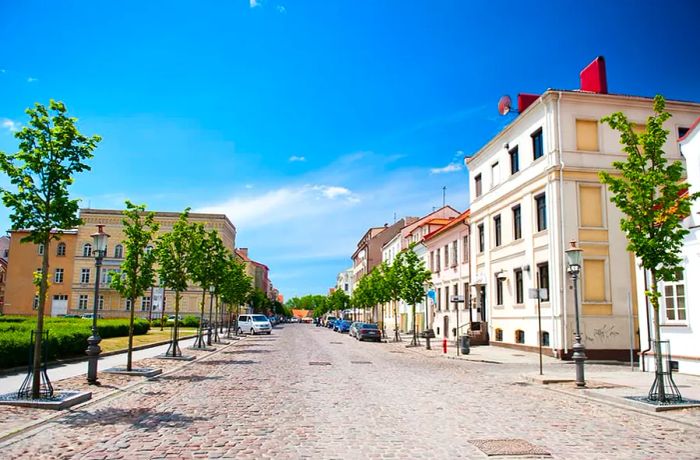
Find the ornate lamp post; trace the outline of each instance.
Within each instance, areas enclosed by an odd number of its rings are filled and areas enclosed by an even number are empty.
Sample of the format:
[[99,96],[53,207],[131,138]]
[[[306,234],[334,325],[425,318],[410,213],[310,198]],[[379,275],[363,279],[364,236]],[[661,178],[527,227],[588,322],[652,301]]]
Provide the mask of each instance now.
[[582,249],[576,246],[576,240],[570,242],[570,248],[565,251],[566,255],[568,270],[572,280],[574,293],[574,299],[576,326],[575,337],[575,342],[573,346],[573,353],[572,358],[575,362],[576,370],[576,383],[577,387],[585,387],[584,368],[584,361],[586,360],[585,351],[585,347],[581,342],[580,324],[578,303],[578,278],[581,270],[582,260]]
[[95,278],[94,299],[92,325],[92,335],[87,339],[88,345],[86,352],[88,356],[88,365],[87,380],[89,384],[98,384],[97,375],[97,368],[98,358],[101,351],[99,344],[101,340],[98,333],[97,326],[97,321],[99,302],[99,293],[100,273],[103,259],[106,254],[107,242],[110,235],[106,234],[103,230],[104,225],[97,225],[98,231],[91,235],[94,242],[94,248],[93,253],[95,257],[96,274]]

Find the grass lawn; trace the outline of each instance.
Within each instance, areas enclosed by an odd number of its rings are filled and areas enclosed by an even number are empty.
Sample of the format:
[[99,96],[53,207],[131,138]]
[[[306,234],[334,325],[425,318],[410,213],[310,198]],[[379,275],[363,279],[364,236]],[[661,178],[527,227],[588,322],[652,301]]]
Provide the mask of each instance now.
[[[169,340],[171,337],[171,328],[167,327],[162,330],[161,332],[160,327],[152,327],[147,334],[141,335],[134,335],[133,340],[133,346],[135,347],[152,343],[160,342]],[[126,349],[128,344],[128,336],[124,337],[117,337],[104,339],[100,342],[100,346],[104,352]],[[179,327],[179,336],[182,337],[195,334],[198,328],[189,328]]]

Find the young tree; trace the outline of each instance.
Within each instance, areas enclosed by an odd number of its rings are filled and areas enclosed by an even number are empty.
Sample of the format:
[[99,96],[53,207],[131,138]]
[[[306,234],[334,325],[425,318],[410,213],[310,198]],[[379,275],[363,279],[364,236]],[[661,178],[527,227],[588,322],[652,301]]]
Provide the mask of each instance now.
[[251,304],[254,313],[264,313],[267,308],[269,304],[269,300],[263,291],[258,288],[256,288],[250,292],[248,300]]
[[114,277],[111,282],[111,287],[118,291],[122,298],[130,299],[130,309],[129,332],[127,354],[127,371],[132,371],[133,326],[136,298],[142,295],[148,289],[153,286],[155,273],[154,265],[156,253],[148,248],[160,226],[155,221],[155,213],[151,212],[145,213],[146,205],[136,205],[127,200],[124,215],[123,224],[126,237],[125,242],[126,250],[124,260],[121,265],[121,276]]
[[63,103],[51,100],[48,108],[37,103],[34,108],[26,111],[30,118],[29,123],[14,135],[19,141],[19,151],[13,155],[0,151],[0,170],[5,173],[16,190],[0,189],[4,205],[11,209],[10,218],[14,229],[29,229],[29,233],[21,242],[31,242],[43,246],[42,270],[39,285],[36,333],[33,353],[31,398],[40,398],[41,355],[44,317],[48,284],[50,244],[53,239],[60,239],[61,229],[71,229],[81,224],[78,214],[78,200],[71,200],[68,189],[74,180],[74,174],[91,169],[84,161],[94,157],[92,153],[101,139],[98,135],[87,137],[81,134],[75,126],[77,119],[66,116],[66,108]]
[[428,285],[431,279],[431,273],[425,266],[424,260],[420,259],[414,251],[415,243],[409,246],[409,248],[402,251],[396,256],[399,261],[398,267],[399,279],[401,286],[401,299],[412,306],[412,345],[417,345],[416,310],[416,304],[420,302],[424,299]]
[[161,236],[158,241],[156,252],[156,259],[159,266],[158,271],[163,287],[175,292],[175,319],[172,336],[172,341],[166,353],[167,357],[178,357],[182,355],[178,344],[179,316],[181,293],[187,291],[190,278],[189,266],[190,266],[192,231],[190,223],[188,221],[189,207],[180,215],[178,220],[173,226],[172,231]]
[[401,262],[398,256],[394,258],[391,266],[386,266],[383,268],[389,301],[393,302],[393,312],[395,325],[394,334],[394,341],[401,341],[398,322],[398,303],[401,299],[401,291],[400,268]]
[[669,164],[662,149],[670,132],[662,126],[671,116],[665,109],[665,99],[657,95],[654,100],[654,115],[649,117],[644,132],[637,133],[624,114],[619,111],[601,119],[621,135],[620,141],[627,156],[626,161],[617,161],[612,164],[619,173],[615,175],[600,171],[600,179],[612,191],[611,200],[625,216],[620,221],[621,229],[625,232],[628,242],[627,249],[635,254],[641,261],[641,266],[651,274],[651,285],[646,294],[653,308],[656,345],[655,353],[656,367],[656,378],[651,392],[658,394],[658,401],[666,401],[660,343],[659,300],[658,281],[672,281],[681,262],[679,253],[688,230],[682,226],[682,221],[690,212],[691,204],[700,194],[683,193],[688,190],[688,184],[683,181],[684,168],[681,162],[675,161]]
[[[221,287],[221,297],[223,302],[228,305],[229,311],[229,316],[233,311],[235,305],[237,315],[239,306],[246,301],[251,289],[251,278],[245,272],[245,266],[237,261],[233,258],[229,256],[228,261],[228,265],[225,271]],[[229,334],[230,336],[231,321],[229,321]]]

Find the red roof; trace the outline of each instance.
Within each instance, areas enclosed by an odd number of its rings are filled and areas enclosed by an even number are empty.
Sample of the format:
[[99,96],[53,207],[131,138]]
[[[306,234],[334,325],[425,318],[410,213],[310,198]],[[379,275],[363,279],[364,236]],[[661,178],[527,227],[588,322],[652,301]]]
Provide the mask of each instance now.
[[467,210],[455,218],[450,220],[448,224],[442,227],[435,230],[424,237],[424,240],[427,241],[445,231],[454,227],[460,223],[465,222],[470,216],[470,209]]
[[679,140],[678,138],[678,142],[681,142],[688,138],[689,136],[693,131],[700,123],[700,117],[698,117],[694,122],[686,133]]

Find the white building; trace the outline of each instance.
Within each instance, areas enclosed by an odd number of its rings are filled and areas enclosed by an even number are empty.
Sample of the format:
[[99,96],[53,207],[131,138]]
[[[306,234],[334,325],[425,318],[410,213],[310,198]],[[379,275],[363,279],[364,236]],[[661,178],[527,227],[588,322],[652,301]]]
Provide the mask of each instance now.
[[[671,362],[679,372],[700,375],[700,308],[700,286],[697,282],[700,278],[700,200],[695,200],[692,206],[691,212],[683,224],[691,231],[686,237],[682,253],[682,266],[676,281],[670,282],[660,282],[660,311],[661,339],[670,341]],[[685,159],[690,193],[700,192],[700,117],[679,141],[681,151]],[[654,351],[651,341],[654,340],[653,311],[647,301],[647,308],[641,303],[639,323],[643,359],[641,364],[643,369],[651,372],[655,371]],[[639,270],[638,295],[640,299],[644,299],[644,273]]]
[[354,273],[353,267],[351,267],[338,273],[336,283],[336,289],[342,291],[349,296],[351,296],[353,291],[354,285]]
[[[491,343],[535,351],[539,341],[556,357],[570,357],[575,323],[572,285],[566,270],[565,251],[570,240],[576,240],[583,251],[583,265],[579,287],[581,330],[588,357],[592,359],[629,359],[630,347],[638,349],[640,344],[632,331],[637,330],[638,291],[634,256],[626,250],[627,240],[618,225],[622,215],[610,201],[606,187],[599,182],[598,171],[613,171],[612,161],[625,158],[616,132],[599,122],[602,117],[621,110],[642,128],[653,110],[651,98],[607,94],[604,63],[600,57],[581,73],[581,91],[548,90],[542,95],[520,95],[519,114],[508,126],[465,162],[470,172],[471,226],[471,284],[477,287],[477,306],[485,311]],[[688,127],[700,114],[700,104],[668,100],[667,109],[673,116],[666,124],[673,134],[664,148],[671,160],[680,159],[676,133],[679,128]],[[537,301],[528,298],[528,288],[547,288],[548,295],[541,304],[542,332],[538,328]]]

